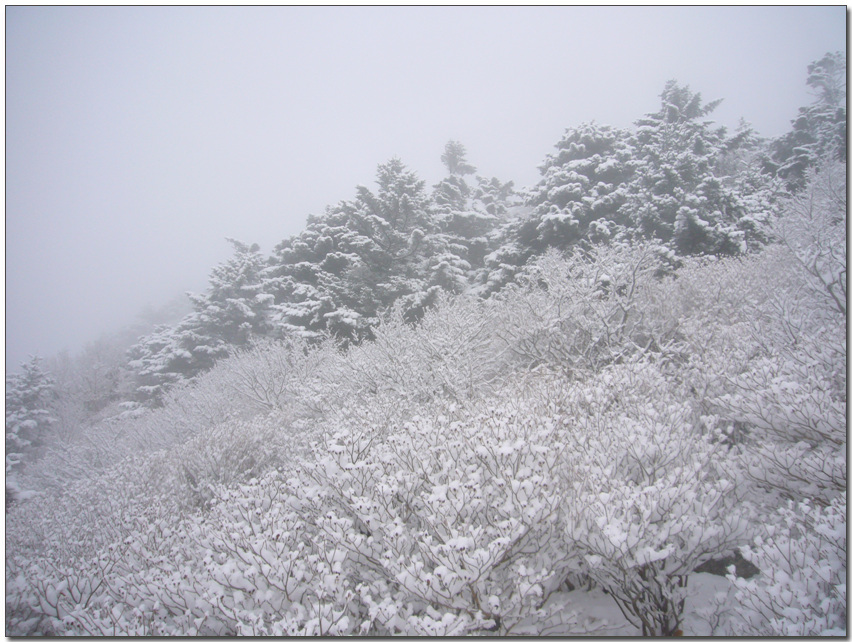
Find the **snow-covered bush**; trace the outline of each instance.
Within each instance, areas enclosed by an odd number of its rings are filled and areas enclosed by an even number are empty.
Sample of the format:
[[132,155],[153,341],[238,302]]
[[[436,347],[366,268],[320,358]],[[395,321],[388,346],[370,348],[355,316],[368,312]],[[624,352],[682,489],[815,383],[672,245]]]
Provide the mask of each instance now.
[[741,631],[759,635],[784,636],[847,635],[847,536],[846,492],[835,497],[825,508],[806,501],[790,502],[779,510],[751,547],[743,547],[743,555],[762,570],[758,576],[748,579],[732,577],[737,589],[737,599],[741,606],[739,626]]
[[546,620],[545,603],[549,594],[561,584],[577,557],[565,545],[559,526],[563,503],[570,500],[559,487],[557,473],[564,446],[561,435],[564,430],[555,400],[516,391],[512,402],[499,405],[456,406],[452,401],[437,405],[428,416],[414,417],[383,438],[366,425],[338,432],[308,472],[322,490],[324,502],[316,505],[317,523],[327,539],[380,578],[390,589],[389,595],[373,590],[363,593],[373,633],[462,634],[480,630],[504,633],[535,632]]
[[325,369],[332,365],[337,355],[331,342],[325,345],[310,344],[305,340],[294,335],[280,340],[256,339],[246,348],[236,351],[216,369],[220,375],[214,387],[219,390],[226,390],[235,394],[229,401],[238,405],[247,404],[258,412],[289,411],[299,414],[310,414],[310,409],[302,406],[311,402],[311,397],[318,391],[310,385],[317,380]]
[[355,426],[336,434],[311,470],[325,502],[315,502],[316,522],[328,538],[395,588],[378,609],[380,631],[415,633],[402,605],[414,603],[433,610],[429,617],[460,628],[431,629],[459,633],[481,629],[508,632],[539,632],[548,626],[547,597],[570,576],[588,572],[609,590],[635,625],[649,633],[675,632],[680,624],[688,575],[704,561],[733,547],[743,539],[745,523],[735,510],[738,500],[735,484],[724,475],[724,446],[710,416],[702,419],[653,365],[642,363],[606,369],[598,378],[570,383],[562,376],[540,372],[505,393],[509,401],[484,406],[437,405],[428,418],[416,417],[390,432]]
[[659,246],[614,244],[594,246],[585,253],[578,249],[566,259],[551,251],[526,268],[516,279],[521,285],[496,295],[504,304],[500,320],[500,336],[520,367],[533,367],[544,364],[570,373],[598,371],[601,367],[643,350],[658,350],[672,338],[665,329],[658,330],[656,322],[648,316],[640,298],[644,289],[650,286],[667,261],[668,253]]
[[258,341],[218,363],[209,371],[191,381],[176,386],[165,394],[162,407],[154,409],[137,408],[93,424],[71,441],[49,449],[40,464],[27,471],[26,480],[31,488],[55,491],[76,480],[106,470],[124,458],[170,451],[172,459],[166,475],[171,479],[182,479],[181,487],[190,479],[204,477],[209,482],[242,479],[258,474],[261,469],[289,459],[293,433],[302,433],[301,444],[309,444],[308,434],[316,424],[299,420],[317,416],[319,407],[329,404],[319,373],[329,360],[339,359],[332,346],[308,348],[303,342],[294,339],[289,341]]
[[[833,164],[810,176],[812,181],[804,192],[787,199],[783,213],[772,222],[771,234],[784,242],[749,262],[763,291],[761,308],[743,306],[744,311],[760,309],[753,317],[750,344],[757,349],[751,359],[739,362],[738,371],[721,372],[721,383],[707,399],[715,412],[741,427],[748,438],[744,448],[736,457],[748,477],[764,490],[769,490],[783,500],[808,500],[824,506],[846,489],[847,466],[846,461],[846,365],[847,355],[845,297],[845,195],[836,191],[846,183]],[[770,510],[780,502],[770,499]],[[844,303],[840,305],[837,298],[841,293]]]
[[847,219],[846,179],[848,170],[845,162],[835,160],[818,165],[806,172],[807,185],[804,190],[784,199],[780,213],[771,223],[772,232],[790,249],[792,256],[798,263],[802,270],[810,290],[832,308],[845,315],[847,308],[847,240],[846,235]]
[[267,471],[286,464],[306,455],[309,451],[306,435],[294,433],[290,428],[288,418],[279,413],[246,421],[234,421],[213,426],[172,449],[151,457],[151,465],[161,472],[162,492],[172,494],[177,501],[189,506],[204,506],[213,496],[212,487],[227,486],[259,476]]
[[316,489],[304,485],[297,475],[289,478],[282,474],[272,473],[259,480],[230,491],[221,492],[201,524],[197,541],[203,556],[201,560],[206,584],[202,595],[204,606],[199,612],[208,618],[208,627],[216,625],[220,635],[224,632],[246,635],[344,635],[358,632],[361,611],[356,586],[359,579],[358,570],[342,549],[330,545],[315,522],[310,504],[315,497]]
[[565,470],[576,497],[569,521],[577,547],[584,552],[589,574],[609,591],[627,618],[646,635],[670,635],[681,628],[688,576],[703,562],[734,547],[743,539],[746,523],[737,509],[739,498],[735,482],[726,475],[725,451],[714,417],[699,415],[695,406],[676,384],[665,379],[656,365],[643,361],[608,368],[595,378],[574,388],[570,412],[569,466]]
[[839,493],[845,492],[847,480],[846,441],[846,402],[833,393],[832,380],[838,372],[827,371],[818,358],[820,348],[806,343],[814,350],[797,352],[795,361],[788,356],[761,359],[747,372],[733,379],[733,391],[718,398],[713,403],[729,418],[749,428],[749,447],[737,457],[749,478],[763,488],[779,493],[782,498],[798,500],[808,498],[824,505]]
[[739,373],[726,379],[727,390],[710,400],[718,413],[746,427],[747,438],[731,459],[764,494],[755,496],[763,503],[752,545],[743,549],[743,555],[760,568],[761,574],[751,579],[735,578],[739,605],[738,632],[767,635],[846,635],[846,583],[847,396],[845,166],[830,164],[809,172],[807,189],[787,198],[778,217],[771,222],[770,233],[783,244],[766,252],[765,265],[771,265],[781,284],[768,299],[767,314],[755,323],[754,339],[762,353]]
[[7,632],[21,636],[36,631],[50,634],[66,632],[73,621],[64,620],[70,613],[96,605],[102,599],[105,575],[122,555],[125,540],[135,534],[130,518],[154,507],[162,511],[175,513],[175,505],[150,490],[159,481],[148,477],[146,462],[141,460],[124,460],[121,468],[113,468],[89,479],[77,480],[60,491],[41,492],[9,513],[6,528],[6,586],[15,586],[6,594]]
[[506,374],[503,350],[496,335],[503,320],[498,317],[494,303],[467,296],[440,296],[416,326],[406,322],[399,309],[374,331],[374,340],[350,350],[345,361],[341,365],[345,373],[342,381],[357,382],[357,395],[391,392],[397,399],[420,403],[441,397],[459,400],[483,397],[499,388],[501,376]]
[[[459,403],[446,399],[435,400],[418,415],[390,430],[369,423],[348,425],[315,447],[315,460],[242,486],[218,487],[207,511],[181,520],[140,512],[96,609],[69,611],[84,630],[171,633],[190,630],[206,634],[370,633],[389,634],[541,633],[560,623],[576,634],[587,630],[548,602],[568,577],[591,572],[615,597],[682,579],[709,554],[730,543],[736,524],[718,517],[723,506],[729,508],[730,489],[715,477],[713,445],[695,431],[690,408],[656,409],[639,400],[657,390],[657,398],[673,393],[656,373],[622,365],[591,381],[575,382],[544,371],[517,378],[496,403],[494,398]],[[647,508],[650,522],[637,531],[633,511]],[[667,593],[675,619],[683,603]],[[618,531],[628,533],[627,543],[612,544]],[[616,489],[623,486],[633,490],[618,499]],[[679,420],[674,430],[665,425],[668,419]],[[623,391],[623,400],[612,399],[615,390]],[[600,510],[612,512],[604,524]],[[607,553],[603,564],[593,557]],[[686,463],[680,473],[670,467]]]

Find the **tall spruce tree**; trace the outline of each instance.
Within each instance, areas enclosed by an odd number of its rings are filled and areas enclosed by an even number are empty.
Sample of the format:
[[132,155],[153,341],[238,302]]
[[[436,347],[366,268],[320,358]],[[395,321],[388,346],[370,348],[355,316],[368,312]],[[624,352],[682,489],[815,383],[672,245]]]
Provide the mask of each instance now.
[[773,141],[766,163],[766,171],[783,179],[789,191],[796,192],[805,187],[807,170],[829,160],[839,160],[845,162],[847,150],[846,103],[846,60],[843,52],[826,53],[826,55],[809,65],[807,83],[816,98],[812,105],[800,108],[797,116],[792,122],[792,129],[788,133]]
[[503,225],[495,235],[500,239],[498,247],[488,256],[481,280],[485,291],[497,289],[513,278],[514,274],[533,257],[540,255],[550,248],[567,249],[578,243],[605,241],[623,233],[626,223],[621,207],[626,199],[625,185],[632,175],[632,150],[629,132],[611,126],[589,123],[567,130],[556,146],[556,152],[548,155],[540,168],[541,180],[527,192],[525,203],[529,211]]
[[434,253],[437,228],[431,203],[425,192],[425,184],[396,157],[378,167],[376,193],[363,186],[358,186],[355,200],[341,203],[340,212],[346,216],[347,232],[341,241],[348,252],[357,256],[360,262],[348,270],[345,308],[357,313],[369,329],[378,322],[379,314],[397,302],[406,310],[418,310],[428,303],[424,297],[428,296],[429,259]]
[[637,121],[634,139],[635,175],[628,185],[626,199],[620,210],[640,236],[657,238],[681,254],[736,254],[746,249],[745,233],[738,224],[744,210],[736,192],[721,180],[717,165],[730,147],[725,128],[715,126],[707,118],[722,100],[703,104],[701,94],[670,80],[661,95],[662,102],[660,110]]
[[279,244],[274,250],[272,262],[264,273],[265,290],[274,295],[273,320],[278,332],[294,332],[310,338],[330,334],[346,342],[357,342],[370,337],[381,313],[397,302],[405,308],[413,310],[427,304],[429,295],[429,259],[436,254],[439,242],[432,204],[424,191],[424,183],[397,158],[378,166],[376,193],[363,186],[358,186],[355,198],[327,209],[323,216],[311,218],[304,232]]
[[433,187],[432,198],[434,202],[435,220],[438,230],[435,240],[436,253],[431,259],[429,269],[431,275],[430,284],[455,293],[461,292],[467,287],[471,269],[469,249],[465,241],[468,234],[476,235],[475,227],[471,228],[470,224],[475,222],[475,213],[470,209],[472,190],[465,177],[474,173],[476,169],[466,161],[466,151],[463,145],[456,141],[448,141],[441,159],[447,169],[448,175]]
[[438,238],[440,249],[433,258],[431,265],[431,284],[456,294],[469,287],[477,270],[483,267],[485,257],[489,250],[489,235],[506,215],[507,206],[513,194],[513,183],[503,183],[496,178],[488,179],[476,175],[476,185],[471,187],[466,177],[475,173],[477,169],[467,162],[465,148],[460,142],[449,141],[441,158],[449,174],[433,187],[437,223],[440,231]]
[[283,241],[274,248],[271,262],[264,272],[264,290],[274,296],[271,320],[277,334],[296,334],[305,338],[314,339],[330,333],[345,339],[356,338],[365,328],[363,321],[356,312],[343,309],[347,298],[347,274],[362,265],[360,257],[346,247],[344,241],[349,235],[346,213],[329,208],[324,216],[309,216],[306,228],[301,233]]

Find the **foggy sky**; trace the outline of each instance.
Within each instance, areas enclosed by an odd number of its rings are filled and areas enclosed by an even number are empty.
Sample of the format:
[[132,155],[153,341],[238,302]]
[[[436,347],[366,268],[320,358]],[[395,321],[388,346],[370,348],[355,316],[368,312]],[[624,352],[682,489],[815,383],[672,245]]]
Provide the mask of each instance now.
[[665,81],[674,78],[701,92],[705,100],[724,98],[714,119],[733,128],[742,117],[768,138],[786,133],[798,108],[811,102],[805,83],[807,65],[827,52],[846,49],[846,8],[842,7],[608,7],[325,7],[183,8],[161,7],[6,7],[6,346],[7,372],[31,354],[49,356],[66,347],[74,352],[103,333],[131,322],[145,304],[160,305],[184,290],[203,291],[210,268],[231,254],[226,236],[260,244],[263,252],[303,228],[307,216],[354,195],[358,183],[372,188],[376,166],[397,155],[432,186],[444,175],[439,158],[448,139],[461,140],[479,173],[528,186],[538,181],[538,167],[567,128],[590,120],[625,127],[657,108]]

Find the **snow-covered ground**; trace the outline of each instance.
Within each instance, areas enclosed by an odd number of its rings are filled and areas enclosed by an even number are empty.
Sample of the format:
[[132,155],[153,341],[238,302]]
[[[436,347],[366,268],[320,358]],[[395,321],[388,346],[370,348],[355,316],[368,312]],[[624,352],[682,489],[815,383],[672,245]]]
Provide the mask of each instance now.
[[[574,591],[554,594],[548,602],[548,607],[562,613],[562,624],[554,625],[553,630],[546,632],[550,635],[587,635],[599,637],[641,636],[641,630],[629,622],[623,615],[612,597],[599,588],[588,591],[579,589]],[[684,636],[706,636],[720,634],[714,627],[717,621],[715,617],[734,607],[732,585],[728,579],[708,573],[695,573],[690,577],[682,627]],[[559,621],[559,616],[555,616],[554,620]]]

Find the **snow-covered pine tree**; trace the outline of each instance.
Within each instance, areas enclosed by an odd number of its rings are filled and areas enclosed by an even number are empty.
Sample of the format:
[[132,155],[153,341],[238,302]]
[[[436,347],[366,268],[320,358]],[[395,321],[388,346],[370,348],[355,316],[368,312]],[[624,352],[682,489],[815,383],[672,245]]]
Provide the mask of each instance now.
[[601,242],[614,237],[623,229],[625,221],[619,209],[625,200],[624,185],[632,176],[630,136],[627,131],[606,125],[588,123],[567,130],[556,146],[557,152],[548,155],[540,169],[543,178],[526,194],[526,204],[531,211],[505,224],[499,232],[500,244],[485,262],[489,289],[502,285],[533,257],[542,255],[548,248],[566,249],[579,242]]
[[228,355],[233,348],[245,345],[254,337],[267,335],[270,329],[268,310],[272,297],[263,291],[261,273],[266,263],[256,244],[250,246],[232,239],[227,239],[234,246],[234,255],[211,271],[207,293],[189,295],[194,310],[173,327],[161,326],[130,349],[130,366],[136,370],[138,380],[137,395],[139,400],[155,404],[159,403],[165,390],[182,380],[190,379],[212,367],[216,361]]
[[209,279],[209,288],[205,294],[189,296],[197,311],[203,315],[205,323],[228,345],[237,346],[246,345],[250,338],[266,334],[269,328],[267,311],[270,298],[264,291],[260,273],[267,264],[257,244],[248,245],[232,239],[227,239],[234,248],[234,256],[212,269]]
[[846,118],[846,62],[844,53],[833,51],[808,66],[807,85],[812,88],[816,99],[812,105],[800,108],[796,119],[792,121],[792,130],[772,142],[769,157],[766,161],[766,170],[784,180],[789,190],[795,192],[805,187],[807,169],[830,158],[845,162],[847,145]]
[[731,151],[724,127],[715,127],[706,117],[719,105],[720,99],[703,105],[701,94],[670,80],[661,95],[662,103],[660,110],[637,121],[634,138],[636,174],[627,187],[627,199],[619,211],[630,220],[638,235],[660,239],[681,254],[736,254],[745,250],[745,233],[737,227],[744,210],[737,194],[720,180],[717,165],[724,152]]
[[20,373],[6,375],[5,417],[6,443],[5,469],[6,473],[6,507],[15,500],[20,491],[17,482],[17,470],[27,457],[31,455],[43,445],[46,433],[55,420],[51,407],[55,399],[54,379],[41,368],[41,359],[33,356],[29,361],[22,363]]
[[513,181],[504,182],[495,177],[489,179],[476,175],[477,184],[473,191],[473,200],[472,207],[478,219],[484,219],[483,223],[479,228],[481,235],[476,238],[475,242],[469,241],[472,261],[474,265],[483,265],[486,253],[490,250],[496,249],[494,242],[494,233],[502,223],[506,222],[511,216],[512,210],[519,208],[522,204],[521,196],[515,191]]
[[378,190],[375,194],[366,187],[358,186],[355,199],[328,208],[323,216],[309,218],[305,231],[277,245],[270,264],[263,273],[264,290],[274,296],[272,320],[278,333],[293,333],[313,339],[329,334],[345,342],[358,342],[370,336],[380,314],[398,301],[407,308],[420,308],[437,292],[429,293],[429,261],[441,244],[431,203],[424,191],[424,183],[397,158],[378,166],[377,176]]
[[489,235],[506,215],[507,205],[513,193],[511,182],[503,183],[496,178],[488,179],[476,175],[477,185],[472,188],[465,177],[474,174],[477,169],[466,161],[464,145],[455,141],[451,141],[446,144],[444,153],[441,158],[450,174],[434,186],[433,197],[440,232],[436,239],[440,251],[435,254],[430,265],[431,277],[430,284],[454,293],[461,292],[468,287],[476,271],[483,267],[485,257],[489,250]]
[[450,140],[445,146],[444,152],[441,156],[441,160],[447,169],[451,177],[457,176],[461,177],[476,173],[476,168],[469,163],[466,158],[466,150],[463,144],[457,141]]
[[601,241],[611,238],[624,225],[619,210],[625,199],[623,185],[630,179],[632,172],[630,164],[632,156],[628,132],[611,126],[588,123],[567,130],[556,146],[557,152],[548,155],[540,170],[543,179],[528,192],[527,203],[535,209],[518,231],[519,239],[538,253],[549,247],[566,247],[582,239]]
[[767,174],[764,168],[768,145],[768,141],[758,135],[750,124],[741,119],[736,131],[726,144],[726,149],[717,162],[716,172],[723,184],[737,195],[742,206],[742,213],[737,222],[739,228],[745,235],[747,250],[759,249],[769,242],[766,231],[766,224],[777,208],[777,199],[781,190],[780,182]]
[[274,249],[270,265],[263,271],[264,290],[274,296],[274,302],[271,306],[274,333],[286,335],[294,334],[309,339],[317,339],[329,331],[339,336],[350,338],[358,334],[359,320],[354,310],[348,314],[341,307],[346,294],[346,273],[361,264],[360,257],[343,246],[344,238],[349,234],[346,215],[340,211],[329,208],[324,216],[309,216],[306,228],[300,233],[279,243]]
[[448,141],[441,159],[449,174],[434,186],[432,196],[435,206],[436,222],[440,231],[435,240],[440,248],[430,262],[430,284],[438,286],[445,290],[456,293],[463,291],[467,286],[471,268],[469,249],[465,241],[467,236],[477,236],[475,213],[470,208],[472,190],[465,177],[475,172],[476,168],[469,164],[465,157],[466,151],[463,145],[456,141]]
[[375,325],[381,312],[397,302],[413,313],[427,305],[437,291],[432,292],[428,286],[429,273],[428,264],[435,251],[437,226],[431,204],[424,188],[425,184],[396,157],[378,167],[377,174],[378,191],[374,193],[364,186],[358,186],[355,200],[342,202],[338,209],[346,218],[347,232],[342,239],[344,250],[359,257],[359,263],[348,270],[346,275],[347,291],[341,306],[346,310],[356,312],[366,325],[362,336],[370,336],[369,328]]

